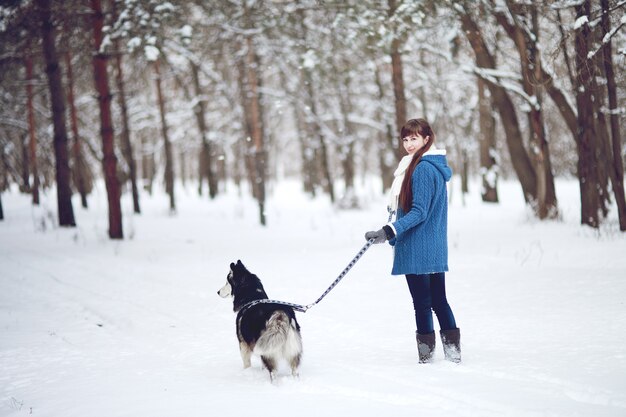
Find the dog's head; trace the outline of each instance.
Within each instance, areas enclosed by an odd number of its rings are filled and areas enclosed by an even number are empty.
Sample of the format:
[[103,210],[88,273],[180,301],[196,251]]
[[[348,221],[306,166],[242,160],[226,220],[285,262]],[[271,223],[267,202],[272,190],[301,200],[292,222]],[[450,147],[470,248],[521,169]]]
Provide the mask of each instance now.
[[236,264],[231,262],[226,284],[217,292],[221,298],[234,297],[234,304],[235,312],[242,304],[251,300],[268,297],[259,278],[247,270],[247,269],[239,259]]
[[236,264],[231,262],[230,266],[230,270],[227,276],[227,281],[225,285],[218,291],[218,295],[223,298],[234,296],[236,287],[239,287],[246,281],[247,277],[252,276],[252,275],[243,264],[239,259]]
[[[246,269],[239,259],[236,264],[234,263],[230,263],[230,268],[229,272],[227,276],[225,285],[217,292],[220,297],[225,298],[233,296],[233,288],[235,284],[234,279],[235,281],[235,270],[242,268]],[[237,277],[239,277],[242,275],[238,272]]]

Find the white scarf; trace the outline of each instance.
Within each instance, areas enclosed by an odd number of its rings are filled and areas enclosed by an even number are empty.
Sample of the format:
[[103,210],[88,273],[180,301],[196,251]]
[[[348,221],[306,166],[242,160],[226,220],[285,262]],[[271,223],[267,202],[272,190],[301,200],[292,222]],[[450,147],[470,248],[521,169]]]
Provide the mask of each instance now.
[[[394,179],[389,192],[389,197],[388,206],[392,212],[396,211],[398,206],[399,196],[406,171],[412,161],[413,155],[410,154],[403,157],[400,161],[398,166],[394,172]],[[433,144],[431,147],[423,156],[428,155],[446,155],[446,151],[437,149]]]
[[410,154],[403,157],[400,161],[398,166],[394,172],[394,179],[391,186],[389,193],[389,198],[388,205],[392,212],[397,210],[398,204],[398,200],[405,174],[414,156]]

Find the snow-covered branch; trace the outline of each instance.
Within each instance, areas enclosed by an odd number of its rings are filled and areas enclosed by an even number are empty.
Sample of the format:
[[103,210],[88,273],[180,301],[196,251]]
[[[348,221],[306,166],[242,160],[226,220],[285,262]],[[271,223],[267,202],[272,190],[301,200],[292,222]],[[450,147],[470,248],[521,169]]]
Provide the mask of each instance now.
[[486,81],[499,86],[519,96],[530,106],[537,110],[540,110],[540,105],[536,97],[537,96],[529,96],[519,85],[509,82],[512,81],[520,81],[519,75],[504,71],[465,65],[464,67],[464,71],[473,73]]
[[586,59],[591,59],[599,52],[611,42],[611,40],[619,30],[626,26],[626,14],[624,14],[621,19],[619,25],[614,28],[609,32],[605,34],[600,45],[594,50],[589,52]]

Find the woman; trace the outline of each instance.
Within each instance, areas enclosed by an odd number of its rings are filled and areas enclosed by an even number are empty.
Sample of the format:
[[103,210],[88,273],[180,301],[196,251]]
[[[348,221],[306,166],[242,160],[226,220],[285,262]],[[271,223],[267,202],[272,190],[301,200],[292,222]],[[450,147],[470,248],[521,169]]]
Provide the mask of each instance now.
[[445,273],[448,269],[447,228],[447,212],[448,208],[446,182],[450,180],[452,172],[447,163],[445,150],[437,150],[433,145],[435,136],[428,122],[423,119],[411,119],[400,129],[404,148],[408,154],[400,161],[390,193],[390,209],[396,212],[396,221],[388,224],[378,231],[370,231],[365,234],[366,240],[374,239],[374,243],[382,243],[388,240],[394,247],[393,275],[405,275],[414,306],[417,330],[416,337],[420,364],[432,361],[435,347],[435,338],[432,311],[436,313],[440,328],[440,333],[446,359],[457,363],[461,361],[460,346],[460,332],[456,325],[455,319],[446,297],[445,286]]

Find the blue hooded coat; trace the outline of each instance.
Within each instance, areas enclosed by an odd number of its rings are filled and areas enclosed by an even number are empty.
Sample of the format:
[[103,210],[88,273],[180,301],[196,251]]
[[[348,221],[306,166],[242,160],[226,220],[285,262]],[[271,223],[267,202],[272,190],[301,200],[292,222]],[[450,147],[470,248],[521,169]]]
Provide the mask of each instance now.
[[408,213],[404,213],[401,207],[398,207],[396,221],[392,223],[396,236],[390,242],[394,247],[394,259],[392,275],[421,274],[427,274],[448,271],[447,219],[448,205],[446,182],[450,180],[452,173],[444,153],[430,154],[426,153],[421,159],[411,176],[413,197],[411,207]]

